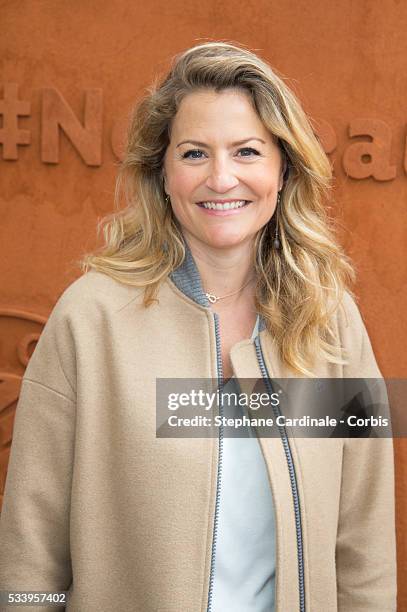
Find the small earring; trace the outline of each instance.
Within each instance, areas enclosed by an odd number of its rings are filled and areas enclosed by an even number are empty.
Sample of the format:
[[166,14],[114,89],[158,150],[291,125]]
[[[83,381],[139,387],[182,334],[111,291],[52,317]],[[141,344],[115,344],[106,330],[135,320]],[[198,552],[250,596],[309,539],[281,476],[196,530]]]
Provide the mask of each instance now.
[[280,191],[278,193],[275,213],[276,217],[276,224],[274,238],[273,242],[273,246],[276,250],[280,249],[281,244],[280,243],[278,232],[278,213],[277,209],[280,202],[280,196],[281,198]]
[[167,194],[165,198],[165,202],[168,206],[168,204],[170,200],[170,196]]

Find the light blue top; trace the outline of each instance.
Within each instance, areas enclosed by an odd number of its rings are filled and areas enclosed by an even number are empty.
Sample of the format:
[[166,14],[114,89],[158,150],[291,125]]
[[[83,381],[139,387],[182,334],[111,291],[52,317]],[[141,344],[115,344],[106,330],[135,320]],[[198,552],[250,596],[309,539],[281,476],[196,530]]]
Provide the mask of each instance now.
[[[223,437],[222,470],[214,572],[212,608],[213,612],[275,612],[275,525],[274,506],[264,458],[255,433],[250,427],[247,431],[248,437]],[[248,416],[245,407],[227,405],[227,416]],[[224,386],[224,391],[239,393],[239,389],[233,376]],[[257,317],[252,339],[258,334],[259,317]]]

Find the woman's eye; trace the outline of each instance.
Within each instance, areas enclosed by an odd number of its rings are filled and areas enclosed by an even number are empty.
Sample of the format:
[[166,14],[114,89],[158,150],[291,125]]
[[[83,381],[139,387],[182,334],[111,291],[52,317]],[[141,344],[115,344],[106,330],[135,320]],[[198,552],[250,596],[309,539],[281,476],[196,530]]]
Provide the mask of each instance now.
[[[190,158],[190,154],[193,153],[202,153],[202,151],[198,150],[190,150],[186,152],[181,156],[184,158]],[[191,159],[201,159],[198,157],[194,157]]]
[[[248,147],[244,148],[243,148],[238,151],[249,151],[257,155],[259,155],[259,152],[253,148]],[[246,157],[246,156],[247,155],[243,156]]]
[[[183,158],[188,159],[202,159],[199,157],[191,157],[191,154],[199,154],[203,152],[200,150],[189,150],[182,155]],[[243,148],[240,148],[238,152],[244,151],[248,151],[255,154],[255,155],[259,155],[259,152],[253,148],[247,147]],[[248,155],[243,155],[243,157],[248,157]]]

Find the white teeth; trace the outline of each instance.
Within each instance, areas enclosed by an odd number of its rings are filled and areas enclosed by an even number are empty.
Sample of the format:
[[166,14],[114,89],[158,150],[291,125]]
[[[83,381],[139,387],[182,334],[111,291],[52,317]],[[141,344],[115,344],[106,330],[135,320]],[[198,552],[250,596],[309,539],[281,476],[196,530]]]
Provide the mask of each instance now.
[[204,207],[208,209],[219,210],[227,210],[232,209],[239,208],[243,206],[248,202],[244,200],[240,200],[242,201],[227,202],[223,204],[219,203],[211,202],[201,202],[200,204]]

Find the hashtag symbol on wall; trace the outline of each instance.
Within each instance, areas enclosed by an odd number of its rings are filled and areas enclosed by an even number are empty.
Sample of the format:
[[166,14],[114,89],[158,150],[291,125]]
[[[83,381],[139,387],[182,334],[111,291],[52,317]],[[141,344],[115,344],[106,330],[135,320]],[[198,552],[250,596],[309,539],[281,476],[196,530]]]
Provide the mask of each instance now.
[[20,116],[29,116],[31,113],[31,103],[18,98],[18,83],[5,83],[4,88],[3,99],[0,99],[0,115],[2,118],[3,124],[0,130],[0,142],[2,145],[2,155],[5,160],[18,160],[18,145],[26,145],[30,144],[31,138],[31,131],[19,128],[18,122]]

